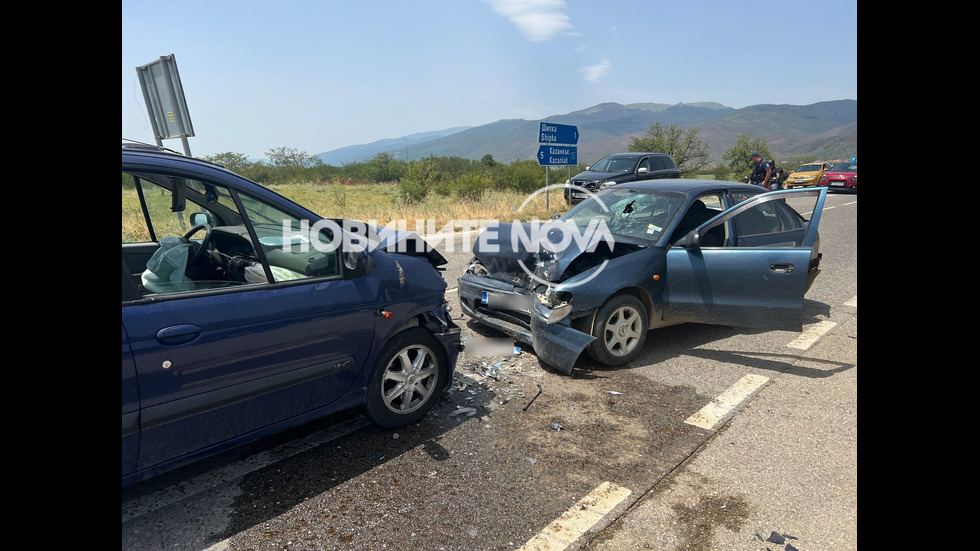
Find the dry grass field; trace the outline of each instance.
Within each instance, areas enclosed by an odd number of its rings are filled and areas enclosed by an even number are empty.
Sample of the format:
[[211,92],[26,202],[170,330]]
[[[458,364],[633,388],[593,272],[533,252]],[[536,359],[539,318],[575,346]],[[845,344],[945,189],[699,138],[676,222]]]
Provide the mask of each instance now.
[[[488,220],[513,221],[546,220],[555,215],[564,213],[568,208],[563,199],[561,189],[550,189],[547,198],[543,192],[532,197],[518,192],[499,190],[489,190],[478,201],[430,193],[422,203],[406,205],[398,196],[396,184],[371,184],[351,185],[329,184],[287,184],[268,186],[274,191],[325,217],[367,221],[383,226],[404,221],[407,230],[428,233],[428,228],[452,230],[468,229],[465,224],[459,224],[455,221],[475,221]],[[122,188],[122,215],[123,241],[144,241],[138,198],[135,190]],[[416,220],[422,221],[422,226],[417,226]]]

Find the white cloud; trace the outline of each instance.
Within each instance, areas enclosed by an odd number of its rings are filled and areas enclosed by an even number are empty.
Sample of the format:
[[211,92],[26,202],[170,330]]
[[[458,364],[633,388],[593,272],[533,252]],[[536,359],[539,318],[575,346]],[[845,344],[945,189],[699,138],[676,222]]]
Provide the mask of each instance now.
[[585,80],[592,82],[597,82],[606,75],[611,67],[611,62],[604,57],[599,64],[582,68]]
[[486,0],[495,12],[508,19],[531,41],[542,41],[550,39],[560,32],[573,28],[569,21],[569,17],[562,12],[565,7],[565,0]]

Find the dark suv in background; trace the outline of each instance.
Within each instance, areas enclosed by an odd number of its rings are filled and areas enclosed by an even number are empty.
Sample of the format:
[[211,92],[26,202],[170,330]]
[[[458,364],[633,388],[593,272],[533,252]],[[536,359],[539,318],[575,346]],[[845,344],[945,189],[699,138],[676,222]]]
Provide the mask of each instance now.
[[[571,204],[579,203],[593,193],[610,186],[622,183],[642,180],[668,178],[681,178],[681,173],[676,162],[669,154],[646,152],[630,152],[610,155],[601,159],[567,181],[564,193],[565,200]],[[588,191],[578,191],[577,187]]]

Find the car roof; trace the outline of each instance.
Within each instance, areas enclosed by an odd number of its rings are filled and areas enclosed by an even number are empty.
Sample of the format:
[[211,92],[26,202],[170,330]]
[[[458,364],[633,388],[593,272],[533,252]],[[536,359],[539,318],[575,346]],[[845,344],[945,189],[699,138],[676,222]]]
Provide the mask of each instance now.
[[764,190],[756,185],[720,180],[714,180],[686,178],[675,178],[667,179],[643,180],[618,184],[613,188],[632,188],[646,190],[660,190],[673,191],[691,194],[696,194],[707,191],[724,190],[729,190],[759,192]]
[[643,156],[655,155],[659,155],[666,156],[666,153],[644,152],[626,152],[622,153],[619,153],[608,155],[608,157],[627,158],[633,158]]
[[124,155],[128,154],[137,156],[178,159],[194,162],[224,169],[222,165],[199,158],[191,156],[185,155],[179,152],[165,147],[122,138],[122,152]]

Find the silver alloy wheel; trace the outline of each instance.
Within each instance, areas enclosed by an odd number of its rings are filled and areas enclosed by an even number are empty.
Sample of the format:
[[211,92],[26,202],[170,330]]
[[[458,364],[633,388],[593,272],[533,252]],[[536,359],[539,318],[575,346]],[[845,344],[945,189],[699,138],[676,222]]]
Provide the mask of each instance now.
[[410,413],[421,407],[436,390],[438,380],[437,359],[432,349],[422,345],[414,344],[402,349],[392,357],[383,374],[381,384],[382,396],[385,406],[394,413],[405,414]]
[[605,329],[603,333],[603,341],[606,351],[615,356],[624,356],[632,352],[641,341],[643,329],[641,314],[634,308],[627,305],[616,309],[609,317],[605,325]]

